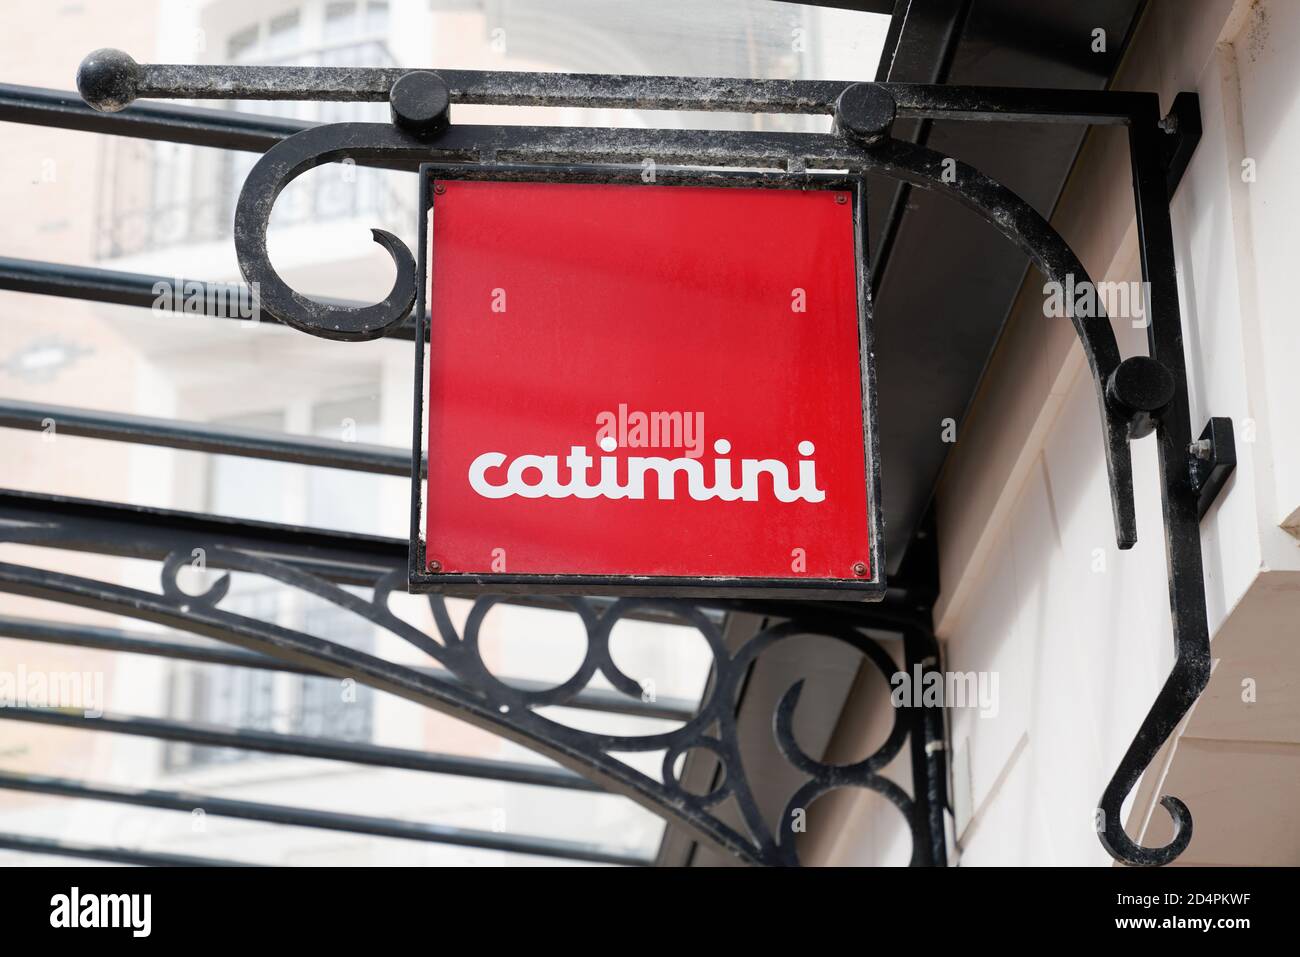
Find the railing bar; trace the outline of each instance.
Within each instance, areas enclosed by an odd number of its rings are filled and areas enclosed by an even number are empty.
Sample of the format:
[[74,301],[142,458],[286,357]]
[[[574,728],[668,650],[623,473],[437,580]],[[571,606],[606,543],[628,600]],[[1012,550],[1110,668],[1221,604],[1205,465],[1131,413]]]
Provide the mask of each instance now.
[[221,545],[274,558],[337,583],[372,587],[380,576],[406,565],[407,543],[402,539],[159,508],[128,505],[0,488],[0,519],[15,522],[37,522],[49,526],[42,531],[38,544],[114,556],[162,560],[179,547],[187,551],[201,545]]
[[[242,284],[194,280],[0,256],[0,289],[26,293],[147,308],[160,317],[175,317],[179,320],[202,317],[231,320],[249,325],[259,324],[280,325],[278,321],[259,312],[255,319],[246,318],[230,307],[230,303],[245,304],[253,301],[250,288]],[[389,332],[387,337],[411,341],[414,335],[414,320],[408,320]],[[336,306],[351,307],[363,305],[359,302],[321,297],[319,301]],[[187,291],[202,294],[191,297]]]
[[602,789],[568,769],[540,765],[424,752],[407,749],[249,729],[226,730],[212,726],[137,715],[107,713],[94,717],[58,709],[22,707],[0,707],[0,719],[158,739],[195,745],[337,761],[371,766],[600,793]]
[[239,867],[262,866],[243,862],[194,856],[142,851],[124,848],[65,841],[59,839],[0,832],[0,849],[63,857],[69,857],[148,867]]
[[63,778],[0,772],[0,789],[187,812],[199,809],[205,815],[335,831],[588,862],[642,867],[652,862],[644,857],[597,845],[529,835],[511,835],[411,821],[233,799],[182,792],[87,783]]
[[[16,617],[0,616],[0,637],[127,653],[140,654],[206,663],[314,676],[320,674],[308,668],[260,654],[239,650],[160,640],[127,630],[85,625],[70,625]],[[692,701],[679,698],[658,698],[649,702],[611,690],[586,688],[561,707],[567,708],[684,721],[694,716],[697,707]],[[548,682],[512,677],[501,677],[501,682],[524,691],[537,691],[552,687]],[[461,679],[442,668],[411,666],[419,673],[460,685]]]
[[287,137],[316,124],[280,117],[242,113],[229,110],[143,103],[135,104],[119,113],[100,113],[84,103],[76,92],[14,84],[0,84],[0,121],[59,128],[95,133],[244,151],[263,152]]
[[67,435],[218,454],[405,477],[411,474],[411,452],[396,448],[227,426],[218,427],[207,424],[62,406],[47,405],[0,398],[0,427],[36,431],[50,431],[55,435]]

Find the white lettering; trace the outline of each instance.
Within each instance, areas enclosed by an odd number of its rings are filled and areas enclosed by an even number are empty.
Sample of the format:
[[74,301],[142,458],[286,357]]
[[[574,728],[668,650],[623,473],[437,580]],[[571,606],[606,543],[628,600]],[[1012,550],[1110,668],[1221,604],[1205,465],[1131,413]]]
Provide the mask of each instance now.
[[75,885],[68,894],[56,894],[51,899],[50,926],[56,928],[129,928],[136,938],[151,936],[151,894],[90,894],[82,896]]
[[[585,446],[571,446],[567,456],[526,453],[511,460],[505,452],[491,451],[478,455],[469,466],[468,477],[471,488],[484,498],[499,499],[515,496],[526,498],[633,499],[675,500],[683,483],[688,497],[697,501],[758,501],[764,488],[770,484],[772,495],[782,503],[825,501],[826,492],[817,485],[813,443],[805,440],[798,444],[797,484],[792,487],[788,463],[777,459],[742,459],[738,462],[741,479],[739,486],[734,483],[730,441],[716,439],[711,485],[705,465],[701,461],[704,436],[697,434],[680,457],[628,456],[620,482],[620,459],[610,453],[599,456],[596,484],[591,484],[592,466],[597,464]],[[607,421],[607,431],[598,441],[601,452],[614,453],[620,445],[613,421]]]

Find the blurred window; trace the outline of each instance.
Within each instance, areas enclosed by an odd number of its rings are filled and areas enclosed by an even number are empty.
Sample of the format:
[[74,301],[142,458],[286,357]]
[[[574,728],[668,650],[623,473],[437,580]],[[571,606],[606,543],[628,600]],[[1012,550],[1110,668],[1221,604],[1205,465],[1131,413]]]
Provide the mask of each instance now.
[[[169,716],[184,721],[345,740],[366,741],[372,738],[374,691],[360,683],[345,687],[336,679],[177,661],[171,665]],[[297,521],[310,527],[372,529],[378,513],[371,476],[327,468],[288,468],[280,463],[230,456],[211,456],[208,478],[209,512],[275,522]],[[230,594],[221,602],[220,609],[294,629],[362,651],[373,651],[376,627],[336,605],[267,579],[234,573]],[[317,403],[310,411],[313,435],[337,439],[348,436],[359,442],[376,442],[379,435],[378,401],[368,397]],[[257,756],[257,752],[199,747],[173,742],[165,751],[166,768],[173,770],[238,761]],[[226,420],[222,425],[284,432],[286,414],[274,412]]]

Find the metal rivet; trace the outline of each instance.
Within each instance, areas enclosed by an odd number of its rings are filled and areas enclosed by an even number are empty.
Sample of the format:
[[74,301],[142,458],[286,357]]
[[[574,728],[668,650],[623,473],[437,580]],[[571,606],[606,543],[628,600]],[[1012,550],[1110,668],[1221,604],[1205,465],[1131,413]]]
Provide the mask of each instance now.
[[842,194],[836,194],[835,201],[838,204],[844,204],[848,201],[846,195]]
[[428,562],[428,570],[431,572],[437,572],[441,571],[442,567],[440,562],[436,560]]
[[437,183],[434,187],[435,194],[444,194],[446,190],[445,184]]
[[867,575],[867,565],[863,562],[860,561],[855,563],[852,567],[853,575],[861,577]]

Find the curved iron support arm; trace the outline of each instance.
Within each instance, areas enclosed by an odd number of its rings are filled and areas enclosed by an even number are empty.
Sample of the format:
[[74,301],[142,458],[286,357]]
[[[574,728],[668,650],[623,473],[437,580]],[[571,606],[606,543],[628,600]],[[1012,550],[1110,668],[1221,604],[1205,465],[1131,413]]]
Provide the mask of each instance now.
[[[1157,431],[1175,659],[1172,669],[1102,796],[1098,809],[1097,830],[1103,846],[1117,860],[1131,865],[1158,866],[1172,862],[1187,848],[1193,833],[1189,808],[1175,796],[1163,795],[1159,801],[1173,819],[1174,833],[1168,844],[1155,848],[1139,845],[1124,831],[1122,809],[1124,800],[1203,691],[1211,673],[1199,527],[1198,494],[1187,462],[1192,437],[1173,246],[1161,145],[1156,139],[1159,117],[1151,109],[1134,111],[1130,133],[1143,274],[1150,287],[1149,357],[1136,356],[1120,362],[1113,331],[1104,315],[1088,321],[1070,313],[1087,357],[1101,407],[1117,536],[1121,549],[1136,543],[1130,440]],[[872,150],[876,157],[901,160],[889,173],[922,188],[933,188],[936,173],[946,163],[951,175],[939,178],[964,183],[964,188],[947,192],[988,220],[1029,255],[1047,279],[1062,283],[1070,275],[1088,282],[1086,272],[1064,239],[1025,202],[973,169],[928,150],[888,138]]]
[[1186,849],[1193,835],[1190,809],[1176,797],[1165,795],[1159,800],[1173,819],[1174,833],[1168,844],[1158,848],[1142,847],[1123,830],[1122,803],[1207,686],[1212,671],[1199,523],[1199,492],[1188,464],[1192,434],[1173,239],[1156,109],[1137,111],[1130,126],[1130,148],[1143,276],[1150,288],[1149,354],[1171,373],[1171,398],[1158,418],[1157,441],[1175,659],[1170,673],[1100,800],[1098,826],[1099,837],[1109,853],[1122,862],[1155,867],[1173,861]]
[[[1088,274],[1071,247],[1032,206],[1006,187],[968,165],[930,149],[895,139],[888,139],[870,151],[878,171],[923,189],[941,192],[984,218],[1031,259],[1046,280],[1064,285],[1072,278],[1074,283],[1090,282]],[[1070,318],[1083,349],[1098,396],[1117,544],[1122,549],[1132,548],[1137,539],[1131,455],[1129,445],[1129,419],[1107,400],[1107,387],[1122,364],[1118,347],[1108,316],[1083,317],[1070,310]]]
[[[1158,866],[1173,862],[1187,847],[1193,833],[1189,808],[1175,796],[1163,795],[1159,801],[1173,819],[1174,833],[1168,844],[1155,848],[1139,845],[1124,831],[1122,809],[1124,800],[1203,691],[1211,673],[1199,527],[1198,494],[1187,461],[1192,438],[1173,246],[1161,145],[1156,138],[1160,116],[1149,110],[1136,110],[1129,128],[1143,274],[1150,287],[1149,357],[1136,356],[1120,362],[1113,331],[1104,315],[1090,320],[1070,314],[1088,360],[1102,412],[1113,509],[1120,549],[1136,544],[1130,440],[1157,431],[1175,659],[1171,671],[1102,796],[1098,809],[1097,830],[1102,844],[1114,858],[1129,865]],[[945,163],[964,188],[947,192],[980,214],[1029,255],[1047,279],[1062,283],[1070,275],[1088,282],[1086,271],[1066,242],[1026,203],[973,169],[928,150],[890,139],[872,149],[876,157],[901,159],[890,173],[922,188],[932,188],[936,173]]]

